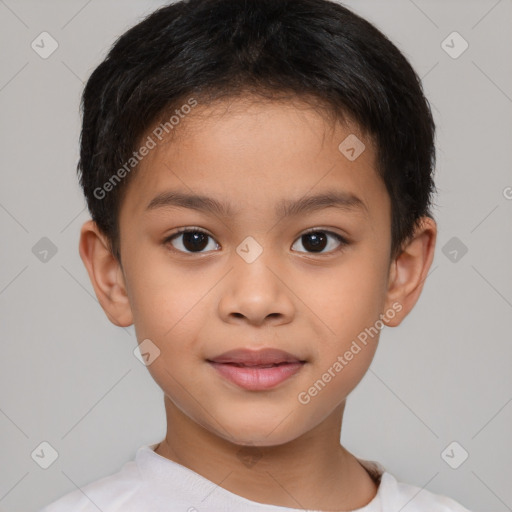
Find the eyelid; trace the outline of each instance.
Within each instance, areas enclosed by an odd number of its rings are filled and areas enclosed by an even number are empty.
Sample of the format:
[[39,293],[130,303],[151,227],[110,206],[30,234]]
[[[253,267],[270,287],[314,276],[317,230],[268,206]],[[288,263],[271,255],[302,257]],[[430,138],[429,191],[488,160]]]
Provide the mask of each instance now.
[[[299,237],[310,233],[319,232],[319,231],[324,232],[335,235],[339,237],[346,243],[350,243],[346,236],[337,233],[330,228],[320,226],[318,227],[309,228],[306,230],[300,232],[297,236],[295,240]],[[187,226],[179,229],[170,235],[166,237],[164,241],[168,241],[174,237],[182,233],[192,231],[197,231],[205,234],[215,239],[213,235],[206,230],[197,226]]]
[[331,228],[319,226],[319,227],[310,228],[306,230],[301,232],[299,236],[302,236],[310,233],[321,232],[322,232],[334,235],[338,237],[348,244],[350,241],[347,236],[338,233]]
[[193,232],[197,231],[208,235],[214,238],[209,232],[202,228],[195,226],[185,226],[187,227],[180,228],[175,232],[170,235],[169,234],[169,238],[175,236],[184,232],[195,231]]

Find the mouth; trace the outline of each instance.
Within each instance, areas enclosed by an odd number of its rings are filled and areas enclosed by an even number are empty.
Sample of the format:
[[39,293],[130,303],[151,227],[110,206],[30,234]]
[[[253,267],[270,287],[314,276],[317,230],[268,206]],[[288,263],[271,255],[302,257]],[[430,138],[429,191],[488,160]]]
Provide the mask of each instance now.
[[262,370],[270,368],[275,368],[279,366],[293,366],[299,364],[303,364],[307,361],[297,361],[276,363],[262,364],[246,363],[248,364],[242,363],[233,363],[229,362],[227,363],[223,363],[216,361],[211,361],[207,359],[208,362],[212,364],[233,366],[237,368],[247,368],[251,369]]
[[269,362],[256,363],[252,361],[244,362],[238,362],[228,361],[226,362],[214,361],[207,359],[208,364],[223,378],[241,388],[250,391],[265,391],[276,387],[298,373],[306,363],[306,361],[297,360],[291,361],[285,361],[269,363]]
[[299,372],[306,363],[306,361],[286,352],[275,349],[265,349],[257,351],[238,349],[223,354],[213,359],[206,360],[221,376],[241,388],[253,391],[260,391],[274,388]]

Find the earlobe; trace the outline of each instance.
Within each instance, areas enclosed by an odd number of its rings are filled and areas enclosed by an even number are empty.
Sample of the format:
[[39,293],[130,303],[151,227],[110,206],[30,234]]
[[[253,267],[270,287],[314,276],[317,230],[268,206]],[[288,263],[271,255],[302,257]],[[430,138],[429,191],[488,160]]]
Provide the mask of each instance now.
[[[419,298],[426,278],[434,257],[437,228],[435,221],[429,217],[423,217],[414,234],[401,252],[391,264],[385,306],[385,311],[392,307],[397,313],[391,318],[383,319],[386,325],[392,327],[398,326],[412,309]],[[396,306],[401,304],[401,308]]]
[[134,323],[122,270],[119,263],[110,251],[106,238],[101,232],[94,221],[90,220],[84,223],[81,229],[79,248],[81,258],[85,266],[99,302],[111,322],[121,327],[125,327]]

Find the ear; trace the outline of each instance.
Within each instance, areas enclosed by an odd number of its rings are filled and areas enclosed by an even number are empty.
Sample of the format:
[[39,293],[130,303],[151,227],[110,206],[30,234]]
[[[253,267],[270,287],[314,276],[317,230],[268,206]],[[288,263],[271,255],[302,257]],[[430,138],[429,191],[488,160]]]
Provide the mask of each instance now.
[[133,323],[133,317],[127,294],[122,267],[110,251],[107,240],[94,221],[90,220],[82,225],[79,244],[79,252],[82,260],[87,270],[97,298],[110,321],[117,326],[126,327]]
[[437,233],[437,226],[434,220],[429,217],[422,217],[416,230],[400,253],[391,264],[389,272],[388,286],[385,303],[385,311],[393,310],[397,313],[390,319],[384,312],[382,320],[387,326],[393,327],[398,326],[412,309],[418,300],[434,256]]

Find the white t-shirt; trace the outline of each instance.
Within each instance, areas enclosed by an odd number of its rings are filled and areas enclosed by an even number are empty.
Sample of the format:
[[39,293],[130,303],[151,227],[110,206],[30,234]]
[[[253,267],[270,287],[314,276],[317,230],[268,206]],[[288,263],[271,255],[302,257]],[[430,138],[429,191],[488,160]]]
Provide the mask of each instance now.
[[[188,468],[157,454],[153,451],[157,444],[141,446],[136,453],[135,459],[125,463],[119,471],[88,484],[67,494],[43,508],[38,512],[130,512],[304,512],[304,510],[260,503],[246,499],[223,488]],[[377,462],[358,459],[371,475],[379,481],[378,492],[369,504],[352,512],[470,512],[449,497],[434,494],[421,488],[399,482]]]

